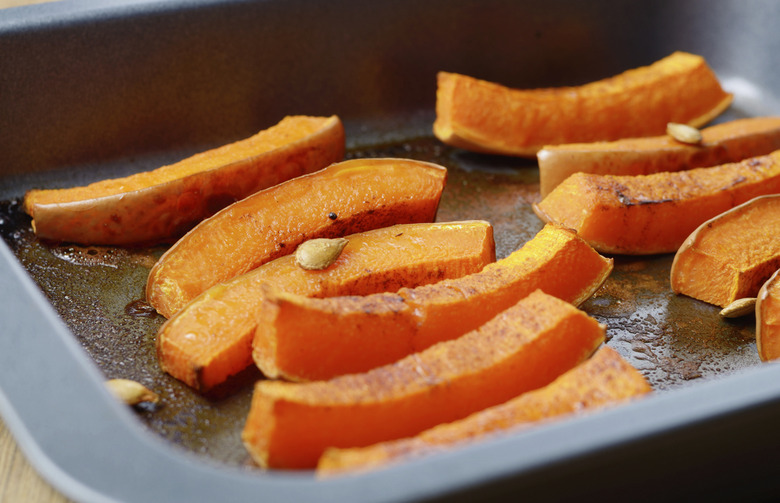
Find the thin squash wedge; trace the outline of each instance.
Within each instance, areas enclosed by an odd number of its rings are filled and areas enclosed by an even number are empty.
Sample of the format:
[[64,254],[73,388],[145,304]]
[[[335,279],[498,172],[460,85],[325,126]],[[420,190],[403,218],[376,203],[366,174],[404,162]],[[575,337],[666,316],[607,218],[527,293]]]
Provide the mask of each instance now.
[[614,140],[622,138],[662,135],[669,121],[700,127],[716,117],[730,105],[733,96],[723,90],[715,74],[702,57],[684,52],[676,52],[648,66],[632,69],[613,77],[580,86],[538,89],[514,89],[468,76],[444,72],[439,72],[434,133],[443,143],[469,150],[488,153],[532,157],[545,145]]
[[292,253],[300,243],[311,238],[333,237],[401,223],[430,222],[434,220],[447,175],[446,169],[435,164],[403,159],[356,159],[335,164],[314,173],[298,177],[261,191],[229,206],[199,224],[167,250],[150,271],[146,289],[147,301],[167,319],[208,288],[251,270],[278,257]]
[[757,196],[780,192],[780,150],[767,155],[751,158],[740,162],[676,172],[669,172],[635,176],[617,176],[576,173],[568,178],[539,203],[534,205],[534,210],[543,221],[556,223],[573,229],[597,250],[603,253],[639,255],[676,252],[690,234],[705,221]]
[[516,432],[520,429],[542,424],[556,418],[589,412],[640,397],[653,390],[644,377],[615,351],[603,345],[591,358],[563,374],[547,386],[524,393],[501,404],[476,412],[460,420],[438,425],[413,437],[378,443],[367,447],[345,448],[327,448],[317,463],[317,476],[322,477],[377,468],[427,455],[500,433]]
[[261,285],[266,282],[291,293],[315,297],[326,297],[338,295],[362,295],[427,284],[476,272],[496,259],[492,225],[483,221],[463,221],[463,222],[403,224],[368,231],[347,236],[348,242],[335,262],[324,270],[305,270],[297,266],[293,254],[280,257],[230,281],[213,286],[188,304],[159,329],[156,342],[158,359],[163,370],[200,391],[207,391],[253,363],[251,346],[263,297]]
[[731,209],[703,223],[687,238],[675,255],[670,274],[671,287],[674,292],[692,297],[724,308],[738,299],[757,296],[759,289],[780,266],[780,194],[758,197]]
[[249,415],[242,434],[243,441],[255,461],[261,466],[279,468],[314,468],[326,447],[356,447],[414,435],[432,426],[462,418],[476,411],[501,403],[524,392],[544,386],[591,355],[604,340],[605,327],[568,303],[537,291],[477,329],[455,340],[441,343],[387,366],[326,381],[303,383],[261,380],[256,384]]
[[776,271],[762,286],[757,296],[755,309],[756,317],[756,339],[758,355],[762,361],[772,361],[780,358],[780,271]]
[[415,288],[403,288],[395,293],[382,293],[363,296],[347,296],[318,299],[294,295],[268,287],[259,317],[253,345],[253,360],[266,376],[300,381],[326,379],[345,374],[366,371],[392,362],[442,341],[450,340],[478,327],[537,289],[576,305],[590,297],[606,279],[612,270],[612,260],[602,257],[570,230],[552,225],[545,227],[532,239],[507,257],[488,265],[478,273]]
[[344,158],[345,136],[343,125],[338,117],[291,116],[249,138],[198,154],[171,165],[121,178],[101,181],[82,187],[29,191],[24,198],[24,210],[33,218],[32,225],[38,237],[45,240],[73,242],[84,244],[129,246],[173,242],[200,221],[228,205],[251,194],[284,181],[320,169]]
[[768,154],[780,148],[780,117],[755,117],[725,122],[701,130],[702,140],[700,144],[687,144],[676,140],[669,135],[625,139],[608,142],[578,143],[546,146],[538,152],[537,157],[539,165],[540,191],[543,198],[572,174],[578,172],[615,175],[643,175],[666,171],[677,171],[741,161],[747,158]]

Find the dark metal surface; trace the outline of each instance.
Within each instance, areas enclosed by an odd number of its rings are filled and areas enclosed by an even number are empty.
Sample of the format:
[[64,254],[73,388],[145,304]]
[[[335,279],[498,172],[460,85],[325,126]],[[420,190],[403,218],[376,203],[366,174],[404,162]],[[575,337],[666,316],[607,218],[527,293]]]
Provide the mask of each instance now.
[[[318,483],[309,473],[262,472],[251,465],[239,439],[253,382],[260,374],[251,370],[216,396],[201,397],[157,369],[153,337],[163,318],[145,311],[142,301],[146,273],[163,249],[125,249],[42,244],[36,241],[17,201],[28,188],[66,186],[151,168],[214,145],[245,137],[289,114],[340,114],[347,125],[349,157],[398,156],[438,162],[451,170],[437,219],[486,218],[496,227],[497,254],[501,258],[532,237],[542,225],[529,206],[538,199],[538,170],[532,161],[471,154],[441,145],[431,136],[436,70],[458,71],[520,87],[578,84],[651,62],[677,49],[704,54],[737,97],[726,118],[779,113],[772,61],[780,40],[769,21],[780,14],[776,2],[573,2],[434,1],[381,2],[231,1],[219,2],[69,2],[16,10],[0,21],[0,229],[6,247],[0,243],[0,413],[36,466],[67,495],[83,500],[168,501],[231,499],[366,501],[505,497],[514,492],[541,499],[565,499],[597,494],[616,496],[628,490],[636,500],[668,495],[658,480],[678,484],[680,500],[692,494],[725,497],[751,489],[764,495],[774,487],[763,475],[772,473],[780,443],[769,439],[780,411],[780,369],[759,362],[755,349],[753,319],[721,321],[717,308],[670,293],[668,278],[671,256],[617,257],[612,277],[583,308],[608,326],[608,342],[648,377],[658,395],[640,403],[358,477]],[[161,405],[129,411],[117,405],[99,385],[103,378],[126,377],[141,381],[161,395]],[[707,485],[698,483],[702,473],[729,475]]]

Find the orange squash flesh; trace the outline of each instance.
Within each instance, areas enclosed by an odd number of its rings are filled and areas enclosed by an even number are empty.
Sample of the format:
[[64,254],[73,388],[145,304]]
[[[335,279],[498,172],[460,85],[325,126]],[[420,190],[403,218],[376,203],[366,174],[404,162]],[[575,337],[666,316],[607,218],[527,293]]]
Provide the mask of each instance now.
[[768,154],[780,148],[780,117],[755,117],[725,122],[701,130],[702,142],[696,145],[682,143],[668,135],[625,139],[608,142],[578,143],[546,146],[538,152],[540,183],[540,192],[543,198],[569,176],[577,172],[616,175],[643,175],[666,171],[677,171],[741,161],[747,158]]
[[401,223],[430,222],[434,220],[447,175],[446,169],[434,164],[402,159],[356,159],[335,164],[316,172],[296,178],[256,193],[227,207],[199,224],[173,245],[159,260],[150,272],[146,289],[147,300],[162,315],[169,318],[206,289],[251,270],[278,257],[292,253],[301,242],[312,238],[333,237]]
[[501,404],[476,412],[460,420],[438,425],[413,437],[377,443],[367,447],[345,448],[327,448],[317,463],[317,473],[320,477],[377,468],[434,453],[443,449],[455,447],[502,432],[510,432],[536,425],[552,419],[614,405],[647,394],[653,390],[642,375],[611,348],[603,346],[589,359],[563,374],[547,386],[524,393]]
[[624,138],[662,135],[668,122],[685,123],[698,128],[716,117],[730,105],[733,96],[723,90],[715,74],[702,57],[684,52],[676,52],[648,66],[632,69],[613,77],[576,87],[533,89],[514,89],[468,76],[444,72],[439,72],[434,133],[442,142],[464,149],[488,153],[532,157],[545,145],[614,140]]
[[780,275],[776,271],[762,286],[757,295],[756,306],[756,340],[759,357],[763,361],[772,361],[780,358]]
[[392,362],[442,341],[450,340],[478,327],[537,289],[576,305],[588,298],[597,290],[612,270],[612,260],[602,257],[571,231],[552,225],[543,228],[535,237],[509,256],[485,267],[478,273],[415,288],[402,288],[396,293],[382,293],[364,296],[347,296],[324,299],[307,298],[268,288],[260,314],[253,344],[253,360],[266,376],[298,380],[326,379],[345,374],[366,371]]
[[755,297],[763,284],[780,266],[780,194],[758,197],[729,210],[703,223],[687,238],[675,255],[670,274],[671,287],[674,292],[692,297],[724,308],[739,298]]
[[677,172],[668,172],[635,176],[618,176],[577,173],[569,177],[533,208],[544,222],[553,222],[573,229],[597,250],[603,253],[626,254],[674,253],[695,229],[705,221],[754,197],[780,192],[780,150],[767,155],[751,158],[741,162]]
[[438,424],[462,418],[474,412],[503,402],[526,391],[544,386],[591,355],[603,341],[605,327],[568,303],[537,290],[478,329],[455,340],[442,343],[390,365],[364,373],[344,376],[327,381],[292,383],[280,381],[259,381],[256,385],[249,415],[241,438],[255,461],[262,466],[280,468],[313,468],[326,447],[356,447],[413,435]]
[[343,159],[345,148],[345,135],[343,125],[338,117],[291,116],[249,138],[195,155],[171,165],[121,178],[99,181],[83,187],[28,191],[24,201],[25,211],[33,218],[32,225],[38,237],[47,240],[74,242],[83,244],[129,246],[172,242],[200,221],[224,207],[257,191],[326,166]]
[[263,300],[261,285],[266,282],[291,293],[315,297],[326,297],[338,295],[361,295],[427,284],[476,272],[496,259],[492,225],[483,221],[394,225],[347,236],[348,242],[335,262],[324,270],[305,270],[297,266],[293,254],[280,257],[230,281],[216,285],[197,297],[163,325],[157,333],[157,355],[162,369],[192,387],[206,392],[253,363],[251,346],[256,326],[256,319]]

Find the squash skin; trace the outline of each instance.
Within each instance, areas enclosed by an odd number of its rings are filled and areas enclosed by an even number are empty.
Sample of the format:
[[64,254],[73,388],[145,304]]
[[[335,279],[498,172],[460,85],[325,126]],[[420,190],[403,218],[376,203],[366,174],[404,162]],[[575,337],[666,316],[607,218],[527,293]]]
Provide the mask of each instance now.
[[727,306],[738,299],[757,296],[759,290],[765,282],[780,266],[780,242],[776,239],[780,232],[780,195],[768,195],[755,198],[718,215],[702,224],[688,237],[675,254],[670,274],[670,283],[673,291],[722,307]]
[[757,117],[736,120],[718,124],[701,130],[702,144],[691,145],[678,142],[668,135],[618,140],[611,142],[578,143],[546,146],[537,153],[540,178],[540,192],[543,198],[573,173],[579,172],[610,175],[644,175],[666,171],[677,171],[741,161],[747,158],[768,154],[780,148],[780,117]]
[[699,127],[709,122],[730,106],[733,96],[722,89],[715,74],[702,57],[684,52],[676,52],[650,65],[632,69],[615,76],[580,86],[537,89],[516,89],[468,76],[445,72],[439,72],[434,133],[443,143],[471,151],[533,158],[542,147],[555,144],[614,140],[622,138],[662,135],[668,122],[677,122]]
[[225,208],[196,226],[164,253],[149,273],[146,290],[147,301],[168,319],[202,292],[215,285],[247,272],[275,258],[292,253],[301,242],[312,238],[333,237],[401,223],[434,222],[447,174],[446,168],[435,164],[403,159],[386,158],[382,159],[358,159],[336,163],[316,172],[301,176],[258,192]]
[[[201,153],[169,166],[119,179],[101,181],[87,186],[68,189],[32,190],[25,195],[24,208],[33,219],[32,226],[37,236],[43,240],[93,245],[140,246],[173,242],[199,222],[228,205],[258,191],[298,176],[318,170],[343,159],[345,148],[345,135],[343,126],[337,115],[327,118],[292,116],[250,138]],[[295,136],[293,127],[308,132],[303,136]],[[263,142],[269,135],[273,141]]]
[[756,307],[756,339],[758,355],[762,361],[772,361],[780,359],[780,270],[778,270],[766,281],[757,294]]
[[676,172],[634,176],[617,176],[576,173],[568,178],[533,208],[540,220],[556,223],[572,229],[601,253],[632,255],[674,253],[697,227],[707,220],[755,197],[780,192],[780,150],[767,155],[713,167]]

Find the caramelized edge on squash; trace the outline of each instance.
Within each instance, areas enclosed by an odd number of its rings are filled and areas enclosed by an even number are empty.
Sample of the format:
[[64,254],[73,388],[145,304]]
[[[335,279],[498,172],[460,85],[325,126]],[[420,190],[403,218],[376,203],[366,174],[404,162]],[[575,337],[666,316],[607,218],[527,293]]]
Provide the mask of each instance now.
[[256,384],[250,412],[241,438],[255,461],[262,466],[284,468],[313,468],[326,447],[354,447],[414,435],[432,426],[464,417],[478,410],[501,403],[523,392],[544,386],[591,355],[604,340],[605,327],[570,304],[542,292],[536,291],[479,328],[455,340],[441,343],[389,365],[361,374],[354,374],[326,381],[303,383],[261,380]]
[[214,286],[199,296],[163,325],[157,333],[157,355],[162,369],[200,391],[207,391],[253,363],[251,344],[256,326],[256,318],[264,300],[261,284],[267,282],[287,292],[314,297],[327,297],[337,295],[361,295],[423,285],[476,272],[495,260],[495,246],[492,226],[484,220],[417,224],[401,224],[347,236],[348,242],[337,260],[326,269],[317,271],[305,270],[297,266],[293,254],[278,258],[230,281]]
[[610,142],[601,142],[549,145],[540,150],[537,155],[540,179],[540,192],[543,198],[569,176],[577,172],[614,175],[644,175],[666,171],[677,171],[741,161],[747,158],[768,154],[780,148],[780,117],[755,117],[735,120],[711,126],[702,130],[702,143],[697,145],[681,143],[668,135],[640,138],[623,139]]
[[635,399],[652,391],[646,379],[614,350],[603,345],[591,358],[563,374],[545,387],[524,393],[504,403],[474,413],[463,419],[438,425],[415,436],[356,448],[327,448],[318,461],[317,476],[322,477],[383,467],[395,463],[428,455],[501,433],[515,433],[522,429],[546,424],[552,420],[579,415]]
[[349,373],[365,371],[391,362],[442,341],[455,338],[480,326],[501,311],[511,306],[537,288],[576,305],[588,298],[600,287],[612,270],[613,262],[597,253],[572,231],[550,224],[515,252],[474,274],[412,289],[404,288],[395,293],[313,299],[282,292],[268,286],[253,343],[253,359],[264,375],[299,381],[329,378]]
[[334,164],[314,173],[301,176],[259,192],[227,207],[191,230],[161,257],[150,272],[146,290],[147,300],[164,316],[169,318],[202,292],[215,285],[247,272],[275,258],[292,253],[302,241],[320,237],[340,237],[346,234],[402,223],[434,222],[448,171],[439,165],[413,160],[389,159],[357,159]]
[[688,236],[705,221],[757,196],[780,192],[780,150],[767,155],[750,158],[740,162],[676,172],[668,172],[634,176],[617,176],[576,173],[569,177],[540,202],[532,206],[535,212],[544,222],[553,222],[572,229],[601,253],[638,255],[676,252]]

